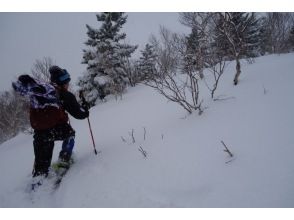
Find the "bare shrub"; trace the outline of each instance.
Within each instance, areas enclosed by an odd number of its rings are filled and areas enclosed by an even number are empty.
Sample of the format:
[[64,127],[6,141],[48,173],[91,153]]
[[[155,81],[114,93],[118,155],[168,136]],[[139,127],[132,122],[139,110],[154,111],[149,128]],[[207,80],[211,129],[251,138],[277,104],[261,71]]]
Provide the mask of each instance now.
[[31,72],[33,77],[38,79],[41,81],[50,83],[50,75],[49,68],[54,65],[53,59],[49,57],[45,57],[42,59],[37,59],[33,65]]
[[183,37],[179,35],[172,33],[166,29],[162,27],[160,34],[161,36],[161,41],[160,43],[154,36],[151,43],[155,49],[157,56],[156,63],[157,71],[155,75],[143,83],[148,86],[153,88],[170,101],[177,103],[181,106],[190,114],[195,110],[197,110],[200,115],[203,111],[201,107],[202,101],[199,101],[199,80],[200,78],[198,72],[190,68],[186,68],[183,72],[183,74],[179,74],[180,67],[182,63],[183,59],[183,55],[185,52],[185,42]]

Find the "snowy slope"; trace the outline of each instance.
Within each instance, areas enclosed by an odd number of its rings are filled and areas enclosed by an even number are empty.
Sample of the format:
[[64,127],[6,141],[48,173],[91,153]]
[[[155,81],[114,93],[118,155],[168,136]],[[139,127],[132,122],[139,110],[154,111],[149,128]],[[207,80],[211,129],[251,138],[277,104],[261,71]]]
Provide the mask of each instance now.
[[[294,89],[294,54],[265,56],[257,59],[254,64],[243,63],[239,86],[233,86],[234,63],[229,65],[221,81],[216,95],[225,95],[233,98],[223,101],[212,101],[207,90],[202,90],[204,104],[207,108],[201,116],[196,114],[189,115],[176,104],[169,102],[150,88],[141,85],[128,90],[121,100],[110,99],[107,103],[101,104],[92,109],[90,118],[99,155],[94,155],[87,122],[72,119],[71,122],[77,133],[75,150],[76,162],[68,173],[58,190],[53,193],[46,188],[34,197],[33,203],[25,189],[29,183],[33,160],[32,136],[21,134],[15,138],[0,145],[0,171],[1,175],[0,192],[0,207],[294,207],[294,164],[293,160],[294,150],[294,103],[293,99]],[[235,156],[231,163],[228,154],[223,152],[222,139]],[[55,161],[61,144],[56,141],[54,156]],[[147,158],[138,150],[139,146],[147,152]],[[133,129],[135,142],[133,143],[131,135]],[[144,141],[144,127],[146,132]]]

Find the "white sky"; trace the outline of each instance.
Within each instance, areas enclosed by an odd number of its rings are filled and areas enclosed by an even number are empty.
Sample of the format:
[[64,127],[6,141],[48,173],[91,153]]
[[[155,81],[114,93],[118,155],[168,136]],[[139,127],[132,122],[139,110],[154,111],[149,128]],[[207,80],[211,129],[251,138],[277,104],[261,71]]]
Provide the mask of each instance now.
[[[0,28],[1,32],[0,39],[0,60],[1,72],[0,91],[9,89],[12,81],[20,74],[29,73],[36,59],[42,59],[45,55],[50,57],[60,66],[67,69],[72,76],[74,82],[77,76],[86,69],[86,65],[81,65],[82,55],[82,49],[87,47],[83,44],[87,39],[87,34],[86,23],[97,29],[100,25],[96,19],[95,12],[85,13],[23,13],[19,12],[17,13],[0,13]],[[128,13],[128,18],[123,30],[127,35],[126,42],[134,45],[138,45],[142,48],[148,41],[151,34],[158,34],[159,26],[163,25],[172,30],[178,32],[184,32],[188,33],[189,29],[178,22],[179,17],[178,13],[162,13]]]
[[[151,33],[157,35],[159,30],[159,25],[163,25],[175,32],[189,32],[189,29],[178,22],[178,12],[185,11],[289,11],[293,10],[293,0],[280,0],[279,4],[275,3],[268,4],[268,0],[252,0],[240,1],[224,0],[220,1],[216,0],[207,0],[203,1],[193,0],[174,0],[170,2],[165,0],[153,0],[143,1],[125,0],[121,1],[117,0],[87,0],[79,1],[57,0],[44,1],[36,0],[15,0],[5,1],[0,0],[1,5],[0,20],[0,74],[1,78],[0,83],[0,91],[6,90],[11,87],[11,82],[20,74],[29,73],[36,59],[41,59],[46,56],[52,57],[56,64],[66,68],[72,76],[74,84],[77,77],[85,70],[86,66],[81,64],[82,55],[82,51],[85,47],[84,43],[87,38],[85,25],[89,24],[94,27],[98,28],[99,24],[96,20],[95,11],[125,11],[129,12],[127,22],[124,26],[123,31],[127,33],[127,42],[133,45],[137,44],[142,48],[145,43],[147,43]],[[71,12],[87,12],[85,13],[69,13]],[[140,53],[138,49],[136,53]]]

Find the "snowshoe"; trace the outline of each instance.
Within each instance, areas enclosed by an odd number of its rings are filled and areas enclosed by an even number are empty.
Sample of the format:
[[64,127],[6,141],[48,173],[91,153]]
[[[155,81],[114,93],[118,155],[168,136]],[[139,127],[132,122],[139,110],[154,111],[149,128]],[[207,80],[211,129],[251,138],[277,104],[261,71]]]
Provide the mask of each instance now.
[[31,185],[31,191],[35,191],[43,184],[44,180],[47,176],[48,175],[39,175],[34,177],[33,177]]
[[65,161],[60,159],[55,163],[52,164],[52,168],[55,173],[56,177],[56,179],[54,183],[54,189],[58,188],[63,178],[66,174],[68,170],[69,170],[71,166],[74,162],[74,161],[71,157],[69,161]]

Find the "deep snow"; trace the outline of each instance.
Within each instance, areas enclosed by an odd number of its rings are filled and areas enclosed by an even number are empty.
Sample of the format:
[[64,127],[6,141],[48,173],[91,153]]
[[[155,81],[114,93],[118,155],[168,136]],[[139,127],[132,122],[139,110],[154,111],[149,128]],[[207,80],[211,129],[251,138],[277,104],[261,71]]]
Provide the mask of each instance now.
[[[94,155],[87,122],[71,119],[72,124],[76,131],[75,163],[64,179],[59,189],[52,194],[47,185],[32,199],[25,190],[31,178],[33,159],[32,136],[22,134],[0,145],[0,207],[206,207],[294,207],[294,134],[294,103],[293,99],[294,89],[294,54],[264,56],[256,59],[254,64],[242,63],[242,72],[239,86],[234,86],[232,82],[234,74],[235,63],[233,62],[228,66],[215,95],[224,95],[231,98],[224,101],[212,101],[207,89],[202,88],[202,96],[206,109],[200,117],[197,113],[189,115],[179,106],[170,102],[150,88],[142,85],[128,89],[122,100],[117,101],[113,98],[109,98],[108,102],[100,104],[91,110],[90,118],[99,156]],[[234,154],[233,161],[224,150],[222,140]],[[60,149],[61,142],[56,142],[53,161],[57,160],[57,155]],[[147,152],[147,158],[138,150],[139,146]],[[135,143],[132,142],[131,131],[134,130]],[[144,127],[146,132],[144,141]]]

